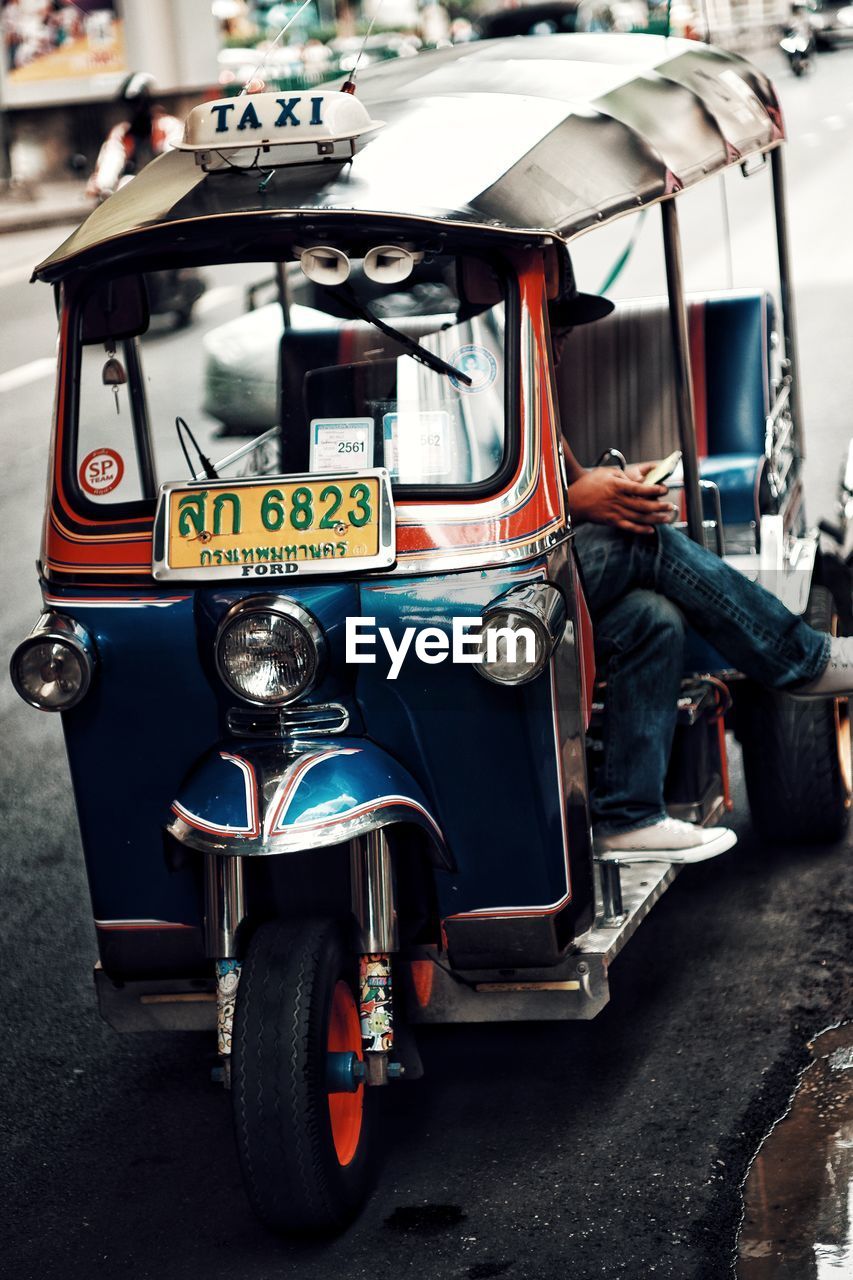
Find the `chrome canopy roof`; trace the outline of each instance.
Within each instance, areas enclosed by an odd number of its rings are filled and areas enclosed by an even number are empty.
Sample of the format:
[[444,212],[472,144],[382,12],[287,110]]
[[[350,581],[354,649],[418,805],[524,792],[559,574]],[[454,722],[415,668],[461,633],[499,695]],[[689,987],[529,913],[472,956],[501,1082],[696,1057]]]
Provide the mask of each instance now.
[[514,234],[572,236],[592,225],[667,196],[778,142],[783,136],[781,112],[772,84],[760,71],[736,55],[695,42],[651,36],[602,34],[523,37],[471,44],[385,63],[360,74],[358,93],[375,118],[387,122],[346,165],[315,164],[278,168],[262,191],[257,171],[205,174],[187,152],[172,151],[158,159],[96,211],[35,271],[35,277],[52,282],[80,268],[154,248],[174,247],[177,235],[186,243],[227,248],[234,234],[234,215],[256,215],[261,219],[301,216],[356,216],[360,222],[416,221]]

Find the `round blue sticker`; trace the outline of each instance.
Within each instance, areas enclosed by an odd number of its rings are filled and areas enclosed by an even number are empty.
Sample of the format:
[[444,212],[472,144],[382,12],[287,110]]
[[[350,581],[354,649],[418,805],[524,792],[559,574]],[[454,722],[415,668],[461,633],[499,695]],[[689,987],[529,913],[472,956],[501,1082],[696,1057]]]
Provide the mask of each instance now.
[[485,390],[495,382],[497,375],[497,362],[493,354],[484,347],[476,344],[469,344],[459,348],[448,358],[450,363],[470,378],[470,385],[461,381],[456,377],[450,374],[450,380],[455,389],[463,393],[476,393]]

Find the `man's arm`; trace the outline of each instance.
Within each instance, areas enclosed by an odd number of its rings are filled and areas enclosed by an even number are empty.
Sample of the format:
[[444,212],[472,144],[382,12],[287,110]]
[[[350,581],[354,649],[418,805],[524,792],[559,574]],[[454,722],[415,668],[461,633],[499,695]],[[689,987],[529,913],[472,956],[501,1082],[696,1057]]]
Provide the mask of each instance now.
[[651,534],[656,525],[670,522],[676,509],[667,499],[668,491],[666,485],[644,485],[640,479],[655,463],[645,463],[630,467],[624,473],[619,467],[602,467],[587,469],[581,466],[564,438],[562,442],[569,488],[568,493],[570,513],[574,523],[592,522],[610,524],[625,531],[642,534]]

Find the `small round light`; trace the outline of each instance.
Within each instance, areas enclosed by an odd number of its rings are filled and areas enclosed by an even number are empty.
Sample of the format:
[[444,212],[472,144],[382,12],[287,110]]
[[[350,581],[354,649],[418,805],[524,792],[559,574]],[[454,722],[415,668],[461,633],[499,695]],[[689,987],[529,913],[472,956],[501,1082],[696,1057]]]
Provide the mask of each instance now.
[[46,711],[66,711],[77,705],[84,697],[90,686],[94,663],[94,652],[89,637],[79,625],[61,615],[47,614],[42,616],[30,636],[18,646],[11,659],[10,674],[15,689],[30,706]]
[[291,601],[262,602],[254,600],[237,605],[223,622],[217,638],[216,655],[219,672],[228,687],[243,700],[259,705],[280,705],[294,700],[313,686],[318,676],[323,642],[319,627],[309,613]]
[[302,250],[300,257],[300,265],[305,276],[311,281],[322,285],[331,286],[342,284],[349,277],[351,269],[350,260],[344,252],[331,246],[317,246]]
[[526,683],[538,676],[548,662],[553,646],[552,638],[541,621],[528,611],[499,608],[487,615],[480,633],[479,650],[481,661],[477,668],[489,680],[502,685],[518,685]]

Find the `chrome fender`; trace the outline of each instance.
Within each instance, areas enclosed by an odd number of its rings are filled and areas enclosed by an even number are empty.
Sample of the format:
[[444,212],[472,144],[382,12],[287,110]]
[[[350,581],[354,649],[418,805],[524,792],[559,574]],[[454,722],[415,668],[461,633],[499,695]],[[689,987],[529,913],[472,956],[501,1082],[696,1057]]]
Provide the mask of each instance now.
[[418,783],[405,768],[380,747],[366,740],[338,738],[333,746],[291,752],[283,745],[235,743],[233,749],[217,748],[204,756],[185,781],[172,805],[172,818],[165,830],[182,844],[205,853],[245,856],[277,855],[340,844],[375,829],[399,823],[413,824],[424,830],[431,842],[436,863],[450,868],[452,863],[443,834]]

